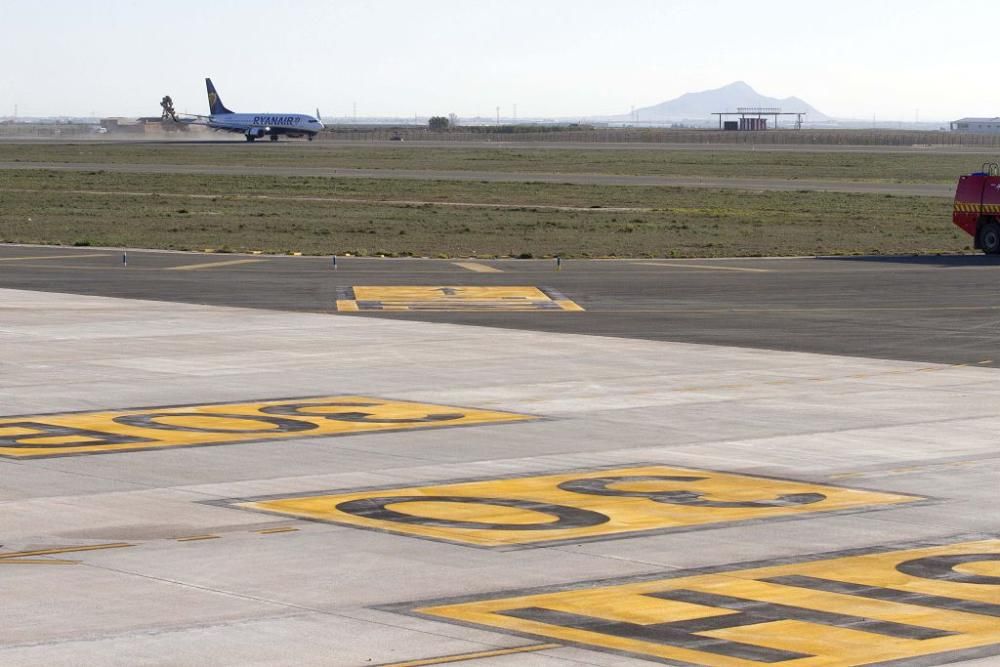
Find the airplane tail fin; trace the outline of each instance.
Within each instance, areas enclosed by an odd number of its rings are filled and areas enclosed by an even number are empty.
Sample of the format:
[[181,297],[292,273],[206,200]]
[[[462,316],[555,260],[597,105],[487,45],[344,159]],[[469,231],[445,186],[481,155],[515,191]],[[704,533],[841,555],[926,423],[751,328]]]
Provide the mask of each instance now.
[[211,115],[234,113],[224,106],[210,78],[206,78],[206,83],[210,112]]

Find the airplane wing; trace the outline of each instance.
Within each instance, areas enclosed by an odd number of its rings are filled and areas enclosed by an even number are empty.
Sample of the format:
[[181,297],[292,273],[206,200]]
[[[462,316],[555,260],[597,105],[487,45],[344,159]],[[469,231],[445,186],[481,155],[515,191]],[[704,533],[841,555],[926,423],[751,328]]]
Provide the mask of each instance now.
[[178,118],[174,122],[183,125],[189,125],[210,126],[208,121],[212,117],[193,114],[178,114]]

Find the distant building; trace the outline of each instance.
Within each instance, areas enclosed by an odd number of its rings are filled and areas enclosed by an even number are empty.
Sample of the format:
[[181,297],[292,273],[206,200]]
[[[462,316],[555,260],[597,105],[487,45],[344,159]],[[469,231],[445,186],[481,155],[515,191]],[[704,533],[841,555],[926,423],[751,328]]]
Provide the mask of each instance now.
[[992,118],[965,118],[951,122],[950,127],[951,131],[968,133],[985,134],[1000,134],[1000,117]]
[[[804,112],[783,112],[781,108],[759,107],[738,107],[736,112],[714,112],[710,115],[718,116],[719,120],[718,126],[720,130],[757,131],[768,130],[768,117],[773,118],[774,123],[773,127],[777,130],[780,116],[795,116],[794,129],[802,129]],[[738,120],[725,120],[729,118],[738,116]]]
[[144,126],[136,120],[118,117],[111,117],[107,118],[101,118],[99,122],[100,127],[104,128],[109,133],[128,133],[133,134],[144,133]]
[[186,132],[190,130],[190,125],[186,123],[181,123],[156,117],[125,118],[119,117],[100,118],[99,125],[106,133],[123,134],[156,134],[167,132],[181,131]]

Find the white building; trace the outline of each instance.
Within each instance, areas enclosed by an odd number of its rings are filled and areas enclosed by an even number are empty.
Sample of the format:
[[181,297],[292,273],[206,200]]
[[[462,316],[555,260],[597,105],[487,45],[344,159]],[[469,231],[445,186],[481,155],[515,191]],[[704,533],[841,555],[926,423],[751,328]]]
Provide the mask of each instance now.
[[992,118],[965,118],[950,122],[950,130],[957,132],[983,134],[1000,134],[1000,117]]

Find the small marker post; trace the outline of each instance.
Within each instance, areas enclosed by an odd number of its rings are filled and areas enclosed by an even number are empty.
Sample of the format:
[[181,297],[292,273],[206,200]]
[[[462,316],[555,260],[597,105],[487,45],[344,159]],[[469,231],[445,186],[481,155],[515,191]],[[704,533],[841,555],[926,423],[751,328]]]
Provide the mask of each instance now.
[[335,271],[338,267],[337,266],[337,256],[333,254],[332,259],[332,267]]
[[561,269],[562,261],[560,256],[556,256],[556,269],[557,271],[561,271]]
[[123,250],[122,257],[122,264],[123,268],[127,267],[127,251]]

